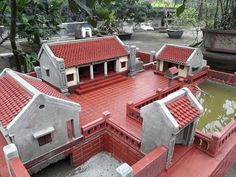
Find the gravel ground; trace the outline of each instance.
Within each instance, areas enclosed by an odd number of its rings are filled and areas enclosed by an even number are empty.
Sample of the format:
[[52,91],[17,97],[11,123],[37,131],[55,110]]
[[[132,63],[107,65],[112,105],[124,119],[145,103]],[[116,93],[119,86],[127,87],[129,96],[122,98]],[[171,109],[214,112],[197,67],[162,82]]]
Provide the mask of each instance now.
[[66,176],[69,177],[118,177],[118,175],[116,173],[116,169],[121,163],[112,157],[109,153],[103,152],[96,155],[79,167],[73,170],[70,175]]

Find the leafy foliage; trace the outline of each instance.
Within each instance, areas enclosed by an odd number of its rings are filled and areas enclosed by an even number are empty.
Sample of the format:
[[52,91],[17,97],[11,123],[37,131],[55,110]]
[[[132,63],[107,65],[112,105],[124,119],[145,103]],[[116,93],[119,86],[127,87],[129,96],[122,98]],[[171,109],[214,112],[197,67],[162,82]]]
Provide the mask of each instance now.
[[115,2],[111,4],[111,9],[113,9],[114,10],[116,14],[116,18],[123,21],[127,21],[129,20],[139,23],[143,22],[149,18],[155,16],[156,14],[156,13],[151,4],[148,2],[143,1],[139,0],[125,0],[119,1],[121,0],[116,0]]
[[198,11],[197,13],[196,9],[192,8],[187,8],[182,12],[184,13],[181,13],[178,17],[178,13],[174,18],[174,22],[172,23],[176,26],[183,27],[197,27],[198,25],[197,18],[198,20]]
[[21,53],[21,54],[24,59],[25,64],[24,62],[24,67],[23,69],[25,73],[30,72],[34,70],[34,67],[38,65],[37,56],[37,54],[35,53],[28,54],[26,53]]
[[0,26],[9,26],[10,22],[10,11],[9,4],[7,0],[0,0]]
[[[18,32],[19,36],[26,38],[29,40],[36,40],[37,37],[47,38],[51,36],[57,32],[60,29],[58,25],[62,22],[62,20],[60,14],[60,9],[62,5],[63,1],[59,0],[49,0],[51,1],[43,0],[18,0],[18,21],[19,21],[17,25],[18,27]],[[37,43],[40,41],[34,41]]]
[[[201,22],[201,21],[205,23],[205,27],[209,29],[217,29],[228,30],[232,29],[236,27],[236,1],[234,0],[214,0],[216,1],[208,0],[199,0],[201,1],[196,1],[196,5],[192,5],[195,3],[191,2],[191,5],[195,7],[198,12],[198,21]],[[185,11],[185,8],[183,8],[184,5],[184,7],[191,1],[189,0],[183,0],[183,5],[178,8],[177,11],[178,15],[179,15]]]
[[176,2],[175,3],[166,1],[164,0],[160,0],[156,2],[155,2],[152,3],[153,8],[154,7],[173,7],[177,5],[178,6],[180,5],[178,3],[180,2],[176,0]]

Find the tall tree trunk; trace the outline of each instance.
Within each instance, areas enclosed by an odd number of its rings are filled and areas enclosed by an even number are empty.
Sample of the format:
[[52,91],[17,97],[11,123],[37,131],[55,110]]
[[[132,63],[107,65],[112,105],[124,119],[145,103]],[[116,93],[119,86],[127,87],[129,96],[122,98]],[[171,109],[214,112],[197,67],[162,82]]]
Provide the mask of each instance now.
[[16,41],[15,36],[16,38],[16,27],[17,11],[17,5],[16,0],[10,0],[11,15],[11,19],[10,34],[10,41],[12,49],[14,56],[17,69],[17,71],[21,72],[21,66],[19,53],[17,49]]
[[215,15],[214,18],[214,30],[215,28],[216,30],[217,24],[218,19],[217,18],[219,5],[219,0],[217,0],[216,9]]
[[34,36],[34,43],[38,45],[39,47],[41,44],[41,42],[40,37],[38,33],[35,33]]

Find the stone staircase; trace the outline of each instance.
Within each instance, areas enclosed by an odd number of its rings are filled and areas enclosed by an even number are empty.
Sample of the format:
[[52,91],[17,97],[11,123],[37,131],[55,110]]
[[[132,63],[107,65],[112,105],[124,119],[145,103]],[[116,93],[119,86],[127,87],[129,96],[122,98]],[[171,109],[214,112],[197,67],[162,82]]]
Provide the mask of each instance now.
[[122,75],[115,75],[110,77],[109,77],[102,80],[100,80],[96,81],[81,85],[75,90],[75,93],[80,94],[86,93],[91,91],[105,87],[119,82],[123,81],[127,79],[127,77]]

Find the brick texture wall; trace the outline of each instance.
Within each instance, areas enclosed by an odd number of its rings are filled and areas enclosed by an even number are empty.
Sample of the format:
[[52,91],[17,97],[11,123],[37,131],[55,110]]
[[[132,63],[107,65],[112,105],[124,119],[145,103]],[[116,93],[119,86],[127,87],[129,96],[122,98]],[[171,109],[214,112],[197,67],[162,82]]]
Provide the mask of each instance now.
[[131,147],[127,144],[114,135],[110,133],[104,132],[104,133],[99,135],[95,137],[92,137],[86,140],[85,142],[78,145],[73,148],[73,150],[72,157],[74,165],[78,166],[82,164],[88,160],[88,159],[97,154],[104,151],[111,153],[113,157],[120,161],[128,163],[130,165],[132,165],[145,156],[138,150]]
[[167,153],[167,149],[164,147],[159,147],[161,148],[157,148],[150,153],[146,156],[133,165],[132,167],[134,171],[133,170],[134,177],[156,177],[165,169],[166,165]]

